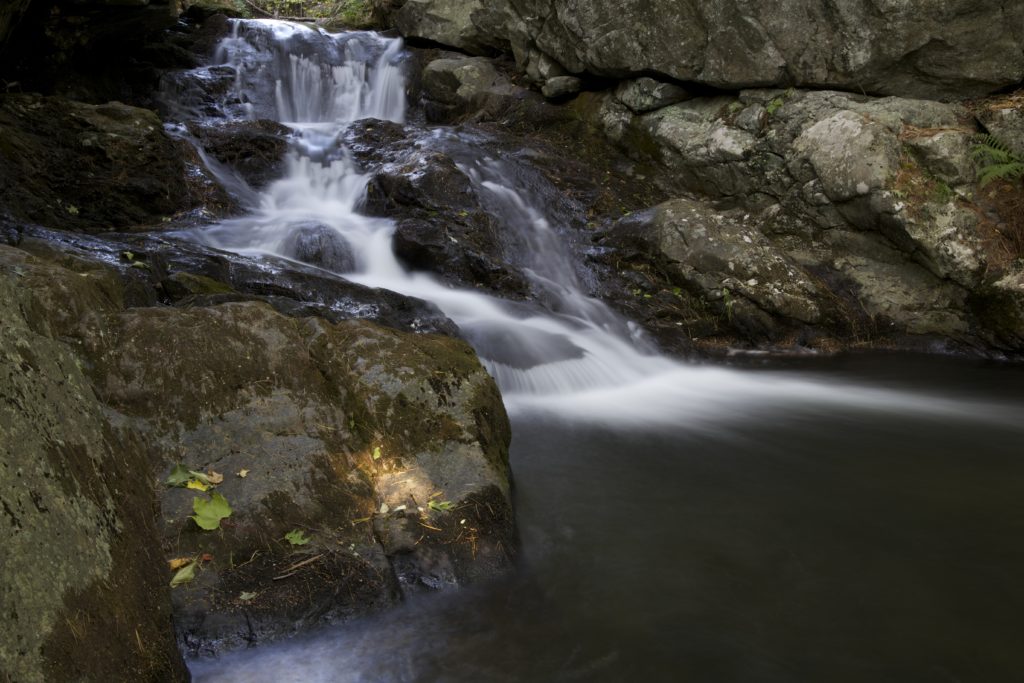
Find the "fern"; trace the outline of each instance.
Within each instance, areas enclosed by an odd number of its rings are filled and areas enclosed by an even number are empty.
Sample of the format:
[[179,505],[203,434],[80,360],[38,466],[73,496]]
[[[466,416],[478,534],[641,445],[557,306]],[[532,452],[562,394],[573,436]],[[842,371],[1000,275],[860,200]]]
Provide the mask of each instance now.
[[1024,161],[1003,141],[990,134],[984,136],[981,141],[972,148],[971,155],[980,166],[978,177],[980,187],[984,187],[995,180],[1013,180],[1024,178]]

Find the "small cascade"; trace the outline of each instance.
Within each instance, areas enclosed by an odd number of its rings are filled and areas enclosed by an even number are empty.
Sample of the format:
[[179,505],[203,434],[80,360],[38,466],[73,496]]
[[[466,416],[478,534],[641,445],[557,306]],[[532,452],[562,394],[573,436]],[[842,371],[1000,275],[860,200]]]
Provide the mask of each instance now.
[[[507,160],[468,155],[458,163],[486,208],[519,246],[520,266],[538,294],[533,305],[509,302],[475,291],[454,289],[426,274],[408,272],[393,255],[391,240],[395,226],[390,220],[359,214],[369,178],[361,172],[340,140],[349,123],[365,117],[404,123],[406,108],[401,41],[363,32],[332,34],[289,23],[259,20],[236,20],[232,35],[222,41],[211,69],[229,67],[234,73],[233,89],[221,107],[226,116],[238,118],[272,117],[296,131],[285,176],[264,190],[251,214],[203,229],[194,236],[212,246],[241,253],[269,254],[305,262],[303,245],[312,240],[341,256],[323,266],[353,281],[432,301],[459,326],[497,381],[510,410],[561,414],[573,419],[677,424],[683,421],[717,420],[736,412],[738,407],[777,410],[781,402],[809,405],[848,405],[869,408],[962,412],[965,406],[870,389],[834,388],[777,374],[758,374],[682,364],[658,355],[637,329],[583,290],[570,255],[541,209],[517,182]],[[449,131],[436,131],[436,136],[458,135]]]

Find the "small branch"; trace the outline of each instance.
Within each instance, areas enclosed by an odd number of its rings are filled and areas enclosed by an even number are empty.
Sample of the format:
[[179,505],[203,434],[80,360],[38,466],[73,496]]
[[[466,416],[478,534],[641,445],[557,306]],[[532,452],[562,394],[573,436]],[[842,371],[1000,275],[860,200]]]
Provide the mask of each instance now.
[[283,574],[273,578],[274,581],[285,579],[293,575],[302,567],[310,564],[322,558],[324,554],[320,554],[306,560],[296,563],[285,569]]

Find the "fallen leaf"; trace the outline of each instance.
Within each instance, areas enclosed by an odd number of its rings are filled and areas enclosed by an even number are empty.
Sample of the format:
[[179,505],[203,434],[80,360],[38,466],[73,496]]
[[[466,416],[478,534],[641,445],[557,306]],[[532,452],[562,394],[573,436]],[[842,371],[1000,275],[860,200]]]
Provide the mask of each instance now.
[[257,593],[253,592],[241,592],[238,598],[241,601],[246,602],[250,601],[256,597]]
[[378,446],[373,449],[372,456],[372,460],[379,460],[382,456],[381,446]]
[[181,487],[186,485],[191,477],[188,470],[184,465],[179,463],[174,466],[165,482],[166,486],[177,487]]
[[194,558],[188,557],[184,557],[180,558],[175,558],[168,561],[170,571],[175,571],[188,564],[193,562]]
[[200,558],[202,562],[208,562],[213,561],[214,558],[212,554],[208,553],[204,553]]
[[384,515],[388,513],[390,510],[390,508],[387,503],[382,503],[380,510],[380,514]]
[[286,534],[284,539],[294,546],[299,546],[308,544],[311,539],[305,535],[302,530],[296,529]]
[[200,491],[204,492],[212,488],[207,484],[195,479],[191,479],[186,483],[186,488]]
[[231,515],[232,510],[227,500],[220,493],[214,492],[209,499],[197,498],[193,499],[193,509],[196,514],[191,517],[199,527],[205,530],[214,530],[219,528],[221,520]]
[[195,577],[196,562],[193,561],[184,566],[177,571],[171,580],[170,585],[172,588],[192,581]]
[[428,507],[433,510],[446,512],[451,510],[456,506],[450,501],[445,501],[429,500]]
[[241,470],[237,472],[237,476],[241,478],[245,478],[249,474],[250,470],[246,469],[241,469]]
[[190,470],[189,469],[188,473],[191,477],[205,484],[209,485],[212,483],[209,477],[204,473],[196,471]]
[[207,476],[210,484],[215,485],[222,483],[224,479],[223,475],[211,469],[208,471]]

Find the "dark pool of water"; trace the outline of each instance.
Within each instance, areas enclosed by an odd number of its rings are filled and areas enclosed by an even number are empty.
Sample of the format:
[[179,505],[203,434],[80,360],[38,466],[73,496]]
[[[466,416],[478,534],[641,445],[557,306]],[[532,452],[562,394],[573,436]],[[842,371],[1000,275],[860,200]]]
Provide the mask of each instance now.
[[1024,367],[904,356],[866,356],[785,363],[788,369],[827,383],[855,381],[1000,407],[1000,418],[977,420],[835,409],[780,409],[771,419],[730,415],[711,427],[628,431],[537,420],[515,424],[513,459],[523,552],[520,570],[511,579],[467,591],[417,600],[378,618],[193,665],[198,681],[664,681],[995,682],[1024,681]]

